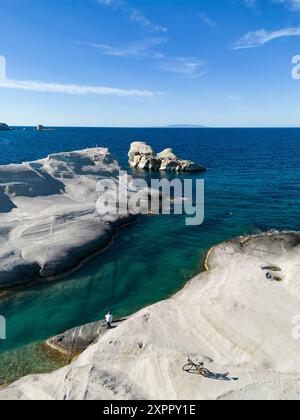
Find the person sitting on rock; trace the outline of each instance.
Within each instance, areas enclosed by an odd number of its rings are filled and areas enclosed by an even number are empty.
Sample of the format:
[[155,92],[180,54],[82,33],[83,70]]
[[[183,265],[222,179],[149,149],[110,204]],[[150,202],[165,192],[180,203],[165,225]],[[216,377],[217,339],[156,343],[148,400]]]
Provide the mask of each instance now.
[[106,314],[105,319],[107,326],[108,329],[112,328],[113,316],[111,311],[109,311],[107,315]]

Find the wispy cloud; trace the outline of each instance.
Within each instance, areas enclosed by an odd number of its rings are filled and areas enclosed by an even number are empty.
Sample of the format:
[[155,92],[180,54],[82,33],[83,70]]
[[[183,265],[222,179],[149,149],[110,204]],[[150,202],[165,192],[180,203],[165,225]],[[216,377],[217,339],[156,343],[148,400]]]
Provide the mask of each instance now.
[[[286,5],[292,11],[300,11],[300,0],[270,0],[271,3],[274,3]],[[257,10],[257,9],[260,4],[261,0],[244,0],[244,4],[248,7],[252,9]]]
[[98,3],[105,6],[114,8],[115,10],[119,10],[126,14],[131,22],[138,24],[143,27],[152,32],[168,32],[166,27],[155,24],[148,19],[140,10],[130,5],[127,1],[123,0],[97,0]]
[[203,23],[212,28],[216,28],[217,26],[216,22],[214,21],[209,17],[207,15],[205,12],[201,12],[199,15],[199,16]]
[[300,0],[272,0],[273,4],[274,3],[286,4],[291,10],[297,11],[300,11]]
[[242,98],[238,95],[236,94],[231,94],[233,93],[229,94],[228,94],[226,98],[227,100],[234,101],[238,101]]
[[264,29],[249,32],[243,36],[230,47],[235,50],[242,49],[260,47],[274,40],[282,38],[291,37],[300,37],[300,27],[292,27],[290,28],[286,28],[276,31],[268,31]]
[[193,57],[175,57],[163,56],[159,59],[161,60],[159,67],[164,70],[169,72],[176,73],[186,78],[193,79],[199,78],[207,74],[207,70],[202,70],[206,63]]
[[5,80],[0,80],[0,88],[5,88],[9,89],[30,91],[39,92],[58,93],[62,94],[79,95],[88,95],[92,94],[97,95],[115,96],[138,97],[148,97],[153,96],[156,94],[150,91],[136,90],[126,90],[115,88],[105,87],[87,86],[72,84],[65,84],[49,83],[38,81],[18,81],[7,79],[3,79]]
[[94,48],[99,50],[103,54],[115,57],[126,58],[142,58],[157,62],[156,65],[159,69],[178,74],[186,78],[198,78],[206,74],[207,72],[203,70],[206,63],[205,61],[192,57],[184,57],[167,55],[157,50],[154,48],[167,42],[167,38],[154,37],[152,38],[147,38],[139,40],[123,46],[113,46],[106,44],[77,41],[76,44],[85,47]]
[[0,88],[28,91],[39,92],[56,93],[74,95],[101,95],[112,96],[135,97],[150,97],[155,95],[157,93],[146,90],[139,90],[135,89],[129,90],[109,87],[93,86],[88,86],[73,84],[65,84],[51,83],[40,81],[19,81],[6,78],[6,62],[4,57],[0,55]]
[[147,38],[139,40],[123,46],[113,46],[106,44],[79,41],[75,42],[78,45],[93,48],[100,50],[103,54],[116,57],[124,57],[122,58],[131,57],[145,56],[149,55],[149,50],[168,41],[165,38],[153,37],[151,38]]
[[255,8],[256,8],[258,1],[259,0],[244,0],[244,3],[246,7],[254,9]]

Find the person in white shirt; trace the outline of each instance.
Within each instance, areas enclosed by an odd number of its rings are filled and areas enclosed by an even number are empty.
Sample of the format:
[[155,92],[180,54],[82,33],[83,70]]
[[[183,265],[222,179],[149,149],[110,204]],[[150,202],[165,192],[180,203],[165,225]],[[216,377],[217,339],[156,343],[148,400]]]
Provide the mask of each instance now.
[[113,317],[111,310],[105,317],[105,320],[108,328],[111,328],[112,327]]

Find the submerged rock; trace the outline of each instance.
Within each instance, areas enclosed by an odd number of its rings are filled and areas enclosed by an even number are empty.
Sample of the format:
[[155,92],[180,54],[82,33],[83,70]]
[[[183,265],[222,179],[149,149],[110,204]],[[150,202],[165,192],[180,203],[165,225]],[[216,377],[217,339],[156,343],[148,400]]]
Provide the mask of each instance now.
[[103,321],[99,321],[91,323],[78,327],[69,330],[57,336],[53,337],[46,341],[46,345],[52,350],[65,355],[71,358],[81,353],[98,340],[100,336],[102,336],[122,323],[125,319],[119,320],[114,320],[110,329],[107,328],[107,324]]
[[160,153],[156,155],[153,150],[152,147],[143,142],[132,142],[130,150],[128,155],[129,157],[129,164],[131,168],[135,168],[139,169],[159,171],[194,172],[199,172],[207,170],[202,166],[198,165],[191,161],[179,159],[173,152],[170,148],[166,149]]
[[66,355],[71,358],[74,357],[85,350],[93,343],[102,335],[106,333],[108,330],[105,322],[99,321],[69,330],[64,333],[47,340],[46,344],[49,348],[62,354]]
[[9,131],[11,130],[9,126],[8,125],[4,123],[0,123],[0,131]]

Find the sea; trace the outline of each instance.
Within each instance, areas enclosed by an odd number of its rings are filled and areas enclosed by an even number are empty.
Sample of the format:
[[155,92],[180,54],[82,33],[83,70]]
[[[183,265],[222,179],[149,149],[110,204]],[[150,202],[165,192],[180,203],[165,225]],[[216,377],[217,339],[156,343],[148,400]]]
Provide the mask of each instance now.
[[0,132],[0,164],[18,163],[43,158],[53,153],[93,147],[108,147],[124,169],[128,168],[128,150],[132,141],[147,141],[157,153],[169,147],[181,158],[190,159],[206,167],[208,172],[184,176],[193,179],[199,178],[205,181],[205,222],[199,226],[186,226],[184,215],[142,217],[138,223],[121,230],[110,247],[90,261],[79,270],[59,281],[27,288],[0,301],[0,315],[6,318],[7,340],[0,340],[0,385],[16,379],[28,373],[44,372],[59,367],[61,362],[47,357],[40,344],[44,340],[73,327],[101,319],[111,309],[116,317],[125,317],[146,306],[167,298],[179,290],[194,276],[203,270],[203,263],[206,253],[212,246],[240,235],[258,233],[270,230],[300,230],[300,129],[274,128],[231,129],[189,128],[57,128],[51,131],[36,131],[32,128],[15,127],[14,131]]

